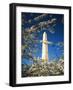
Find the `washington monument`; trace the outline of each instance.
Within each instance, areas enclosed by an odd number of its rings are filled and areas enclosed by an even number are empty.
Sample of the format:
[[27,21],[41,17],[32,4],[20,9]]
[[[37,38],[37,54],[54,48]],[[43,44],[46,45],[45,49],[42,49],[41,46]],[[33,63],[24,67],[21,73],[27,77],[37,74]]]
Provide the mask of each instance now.
[[43,34],[42,47],[42,62],[48,63],[47,62],[49,61],[48,52],[48,46],[47,35],[45,31]]

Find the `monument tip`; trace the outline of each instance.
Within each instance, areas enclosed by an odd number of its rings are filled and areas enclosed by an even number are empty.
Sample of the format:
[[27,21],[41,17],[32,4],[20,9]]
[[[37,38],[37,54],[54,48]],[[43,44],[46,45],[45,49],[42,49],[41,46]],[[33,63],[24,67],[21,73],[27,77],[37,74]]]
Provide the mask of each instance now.
[[42,33],[45,35],[46,33],[47,32]]
[[45,31],[43,34],[43,40],[47,40],[47,35]]

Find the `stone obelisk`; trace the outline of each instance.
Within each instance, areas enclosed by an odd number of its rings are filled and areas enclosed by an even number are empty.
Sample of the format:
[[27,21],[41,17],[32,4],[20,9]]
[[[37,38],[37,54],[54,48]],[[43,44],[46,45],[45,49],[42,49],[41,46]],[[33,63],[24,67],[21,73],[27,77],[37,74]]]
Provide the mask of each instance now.
[[43,34],[42,47],[42,62],[48,63],[47,62],[49,61],[48,54],[48,46],[47,35],[45,31]]

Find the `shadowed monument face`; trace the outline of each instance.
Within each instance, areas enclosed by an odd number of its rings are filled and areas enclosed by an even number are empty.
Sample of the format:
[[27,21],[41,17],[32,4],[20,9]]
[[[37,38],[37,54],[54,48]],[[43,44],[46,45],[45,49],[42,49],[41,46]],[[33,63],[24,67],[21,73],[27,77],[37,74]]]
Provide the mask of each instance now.
[[47,62],[49,61],[48,54],[48,46],[47,35],[45,31],[43,34],[42,47],[42,62],[48,63]]

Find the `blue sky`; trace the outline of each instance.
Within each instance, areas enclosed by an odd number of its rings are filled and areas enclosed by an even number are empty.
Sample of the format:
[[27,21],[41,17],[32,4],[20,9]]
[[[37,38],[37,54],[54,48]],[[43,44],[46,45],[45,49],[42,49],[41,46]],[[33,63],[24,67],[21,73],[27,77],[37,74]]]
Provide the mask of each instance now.
[[[43,34],[43,32],[46,32],[47,33],[47,37],[48,41],[50,41],[54,43],[63,42],[64,42],[64,25],[63,21],[64,23],[63,18],[65,17],[61,14],[48,14],[45,18],[44,16],[41,20],[35,21],[34,18],[39,16],[43,14],[35,13],[22,13],[22,19],[26,21],[24,22],[22,22],[22,30],[24,30],[31,27],[33,25],[35,25],[42,21],[45,21],[50,20],[54,18],[56,19],[56,22],[54,28],[52,28],[52,26],[49,27],[51,28],[45,28],[39,32],[37,33],[38,37],[38,40],[42,40]],[[53,45],[48,45],[49,57],[49,59],[50,61],[56,59],[54,60],[58,60],[59,57],[62,56],[63,52],[59,49],[58,50],[59,46]],[[38,51],[35,55],[35,57],[40,57],[41,59],[42,53],[42,43],[39,42],[38,45],[39,50]],[[24,61],[21,63],[28,63],[28,60],[24,60],[26,59],[24,57],[22,61]],[[53,29],[54,29],[54,33],[49,32],[48,29]],[[31,23],[28,23],[29,20],[31,20]]]

